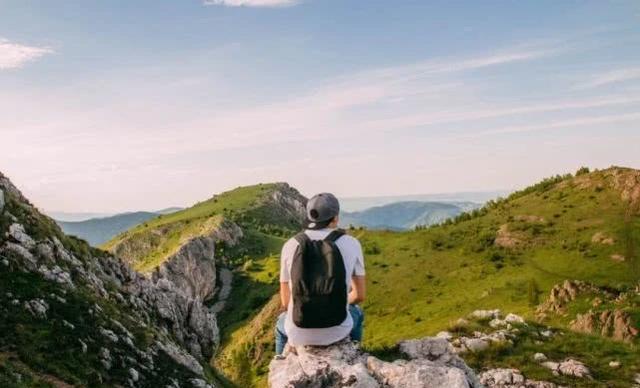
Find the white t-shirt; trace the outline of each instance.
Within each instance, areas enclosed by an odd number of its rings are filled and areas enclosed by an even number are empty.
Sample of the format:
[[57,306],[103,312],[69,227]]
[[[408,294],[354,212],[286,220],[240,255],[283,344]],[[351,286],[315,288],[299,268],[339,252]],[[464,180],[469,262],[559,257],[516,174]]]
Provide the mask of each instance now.
[[[344,306],[347,310],[347,316],[344,322],[337,326],[326,328],[300,328],[296,326],[292,319],[293,302],[291,298],[288,305],[287,317],[285,321],[285,331],[289,342],[293,345],[328,345],[341,340],[348,336],[353,326],[352,318],[348,311],[348,305]],[[344,235],[337,240],[336,244],[342,255],[346,273],[347,290],[351,290],[351,276],[365,276],[364,259],[360,243],[355,237]],[[295,238],[291,238],[283,246],[281,255],[280,272],[280,282],[288,282],[291,291],[290,273],[292,261],[299,243]],[[311,240],[323,240],[333,229],[326,228],[319,230],[306,230],[305,232]]]

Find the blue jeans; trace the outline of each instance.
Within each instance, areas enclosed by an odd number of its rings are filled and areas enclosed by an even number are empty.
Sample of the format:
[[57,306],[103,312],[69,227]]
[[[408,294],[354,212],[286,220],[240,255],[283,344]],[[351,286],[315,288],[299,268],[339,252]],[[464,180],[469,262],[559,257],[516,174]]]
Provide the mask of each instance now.
[[[350,333],[350,338],[354,341],[361,341],[363,334],[363,328],[364,314],[362,308],[357,305],[349,305],[349,309],[353,322],[353,327]],[[281,355],[288,340],[284,326],[285,326],[286,312],[284,312],[279,315],[276,326],[275,331],[276,354]]]

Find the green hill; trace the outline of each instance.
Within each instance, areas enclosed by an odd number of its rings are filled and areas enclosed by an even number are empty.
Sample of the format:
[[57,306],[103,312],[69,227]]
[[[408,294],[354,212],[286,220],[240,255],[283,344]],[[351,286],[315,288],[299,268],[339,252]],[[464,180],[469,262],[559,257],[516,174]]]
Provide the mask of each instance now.
[[[576,355],[586,360],[597,378],[588,386],[625,386],[639,370],[638,339],[632,339],[626,343],[588,334],[576,334],[567,330],[575,314],[590,309],[591,299],[576,299],[564,314],[537,314],[536,310],[555,285],[569,279],[581,280],[624,300],[610,303],[631,318],[633,326],[637,329],[640,316],[640,304],[634,294],[640,275],[640,172],[626,167],[592,172],[582,168],[577,174],[552,177],[501,200],[489,202],[484,208],[463,214],[445,224],[411,232],[374,231],[359,229],[349,231],[361,240],[364,248],[367,268],[368,296],[364,307],[366,314],[364,347],[381,356],[392,351],[397,340],[431,335],[455,325],[455,321],[476,309],[499,308],[554,327],[566,334],[556,337],[545,349],[558,357]],[[244,306],[242,311],[232,312],[237,319],[229,324],[216,363],[241,386],[264,384],[267,363],[272,355],[272,327],[276,311],[269,303],[261,313],[258,307]],[[491,366],[518,367],[548,381],[575,384],[532,365],[525,353],[538,346],[532,338],[507,349],[495,349],[470,358],[476,369]],[[268,257],[254,262],[254,267],[245,271],[245,284],[236,284],[236,292],[243,292],[249,283],[253,289],[277,290],[277,258]],[[615,357],[627,363],[624,369],[613,372],[607,363]]]
[[[122,233],[103,245],[104,249],[111,251],[131,261],[137,270],[148,273],[177,251],[183,245],[196,237],[209,235],[218,231],[230,223],[241,226],[242,231],[242,243],[234,250],[229,250],[225,256],[235,260],[232,264],[238,264],[251,255],[277,251],[282,241],[282,237],[301,227],[301,207],[305,200],[296,190],[284,183],[272,183],[237,188],[212,197],[189,208],[166,215],[160,215]],[[219,249],[223,250],[225,246],[221,244]]]

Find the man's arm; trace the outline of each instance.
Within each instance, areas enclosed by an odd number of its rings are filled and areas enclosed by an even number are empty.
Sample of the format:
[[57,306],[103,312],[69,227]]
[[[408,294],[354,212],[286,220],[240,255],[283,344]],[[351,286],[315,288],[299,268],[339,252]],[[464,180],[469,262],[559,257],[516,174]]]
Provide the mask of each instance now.
[[290,297],[290,293],[289,284],[290,280],[289,265],[297,248],[298,245],[295,239],[291,239],[283,245],[281,254],[280,265],[280,296],[281,306],[284,312],[287,308],[289,303]]
[[290,294],[289,283],[287,282],[281,282],[280,285],[280,296],[281,306],[283,311],[287,309],[289,302],[290,298]]
[[352,287],[348,297],[349,304],[355,304],[362,303],[365,299],[366,291],[365,280],[365,276],[352,276]]

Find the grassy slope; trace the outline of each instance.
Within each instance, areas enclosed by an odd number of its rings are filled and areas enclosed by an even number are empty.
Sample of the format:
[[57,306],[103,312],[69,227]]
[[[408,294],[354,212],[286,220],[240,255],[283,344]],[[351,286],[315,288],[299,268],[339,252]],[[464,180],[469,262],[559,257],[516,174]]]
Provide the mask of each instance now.
[[[167,215],[158,216],[119,235],[104,245],[103,248],[118,253],[134,262],[137,269],[144,272],[150,271],[179,249],[182,244],[197,236],[209,234],[227,219],[243,225],[251,241],[243,246],[256,250],[267,250],[273,245],[271,237],[298,226],[287,220],[278,220],[274,222],[269,216],[268,210],[263,205],[268,197],[280,185],[275,183],[242,187],[217,195],[206,201],[198,203],[192,207]],[[247,252],[234,252],[236,257]]]
[[[580,189],[573,186],[573,181],[568,180],[563,183],[540,189],[498,204],[484,215],[454,224],[403,234],[364,231],[357,234],[367,251],[369,297],[365,306],[368,316],[366,346],[374,349],[389,346],[403,338],[434,333],[458,317],[478,308],[496,307],[532,318],[535,300],[530,300],[529,287],[536,288],[545,295],[553,285],[565,279],[578,279],[618,288],[634,284],[638,279],[637,258],[628,258],[626,262],[616,262],[609,258],[614,253],[624,254],[630,237],[636,246],[640,241],[640,218],[635,216],[625,222],[627,206],[620,198],[620,193],[610,189]],[[519,231],[526,245],[517,249],[498,248],[493,244],[498,228],[508,223],[510,230]],[[610,246],[590,242],[597,231],[615,237],[616,243]],[[543,217],[543,222],[517,221],[519,215]],[[602,173],[594,173],[589,177],[604,184]],[[631,237],[622,233],[630,226],[633,231]],[[398,305],[397,300],[408,301]]]
[[268,363],[274,355],[272,338],[273,326],[279,307],[279,299],[273,294],[277,293],[279,273],[279,260],[277,256],[271,255],[261,259],[254,258],[246,265],[236,271],[233,288],[229,303],[229,309],[224,311],[218,319],[222,334],[221,349],[213,361],[213,366],[217,369],[222,370],[230,380],[238,386],[265,386]]
[[[538,299],[545,297],[553,285],[566,279],[581,279],[605,286],[624,288],[636,283],[639,277],[637,252],[640,247],[640,218],[629,211],[628,203],[622,200],[620,192],[611,188],[605,170],[574,178],[559,177],[534,186],[488,207],[473,217],[462,217],[457,222],[422,230],[401,233],[360,230],[350,231],[363,242],[367,266],[368,297],[364,307],[367,313],[364,346],[381,356],[399,340],[433,334],[447,327],[456,319],[478,308],[497,308],[532,318]],[[249,317],[229,328],[228,338],[235,339],[224,344],[217,362],[225,365],[224,358],[243,349],[263,348],[270,353],[272,331],[254,329],[273,325],[274,314],[260,313],[246,305],[248,309],[236,314]],[[562,348],[568,356],[572,351],[585,355],[595,348],[602,352],[612,348],[624,359],[639,359],[636,346],[623,345],[604,339],[581,335],[571,335],[554,345],[558,354]],[[269,358],[254,352],[229,370],[237,378],[240,364],[245,373],[238,382],[265,386],[265,365]],[[528,347],[517,347],[475,365],[511,365],[529,368],[522,358]],[[520,248],[508,249],[495,246],[494,240],[500,227],[507,223],[510,232],[524,243]],[[615,238],[614,245],[592,244],[592,237],[598,231]],[[256,284],[275,289],[275,279],[268,278]],[[609,258],[614,253],[626,255],[626,262],[616,262]],[[548,373],[538,370],[534,376],[555,379]],[[537,216],[535,221],[523,219],[522,216]],[[250,288],[246,287],[239,286],[236,292],[244,292]],[[596,369],[606,380],[611,376]],[[606,367],[599,363],[595,368]],[[253,273],[255,279],[262,275]]]

